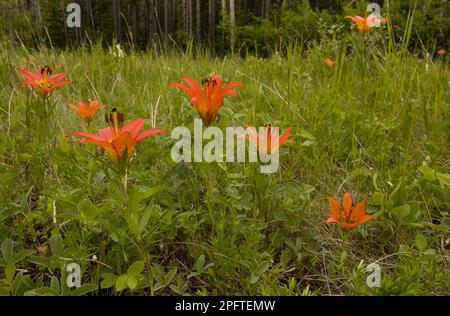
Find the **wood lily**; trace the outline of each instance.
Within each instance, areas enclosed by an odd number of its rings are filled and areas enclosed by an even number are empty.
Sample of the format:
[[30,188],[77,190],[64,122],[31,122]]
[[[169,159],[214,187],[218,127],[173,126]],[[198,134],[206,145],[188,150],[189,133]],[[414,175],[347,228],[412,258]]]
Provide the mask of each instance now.
[[203,89],[195,80],[189,77],[182,77],[181,80],[185,82],[187,86],[180,83],[171,83],[169,86],[178,88],[186,92],[191,97],[190,101],[191,105],[195,107],[204,124],[209,125],[214,119],[216,117],[219,110],[224,104],[224,97],[227,95],[237,96],[236,92],[231,89],[237,86],[241,86],[242,82],[232,82],[222,88],[223,81],[221,75],[213,75],[212,77],[202,80]]
[[348,192],[344,194],[342,209],[339,203],[331,197],[328,197],[328,202],[330,206],[330,210],[331,216],[326,221],[327,224],[332,223],[337,223],[340,228],[344,230],[349,230],[356,227],[369,220],[373,220],[373,216],[365,213],[365,205],[366,201],[363,201],[354,206],[353,207],[351,195]]

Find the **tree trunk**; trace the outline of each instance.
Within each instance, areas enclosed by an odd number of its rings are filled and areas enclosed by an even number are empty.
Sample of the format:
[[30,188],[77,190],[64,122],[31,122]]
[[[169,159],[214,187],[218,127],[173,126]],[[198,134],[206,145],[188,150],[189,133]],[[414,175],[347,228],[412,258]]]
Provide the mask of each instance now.
[[196,0],[196,33],[197,43],[200,43],[201,41],[201,5],[200,0]]
[[88,17],[90,20],[91,26],[93,31],[95,29],[94,18],[93,20],[92,5],[92,0],[87,0],[87,13]]
[[235,4],[234,0],[230,0],[230,45],[231,53],[234,53],[235,49],[236,41],[236,33],[235,8]]
[[171,32],[174,33],[176,32],[177,28],[177,7],[176,0],[172,0],[171,17]]
[[146,7],[145,6],[146,18],[146,29],[148,30],[147,37],[147,44],[146,46],[154,44],[153,43],[153,39],[155,30],[154,27],[153,8],[153,0],[147,0],[145,1]]
[[271,18],[270,17],[271,4],[271,0],[265,0],[264,7],[264,13],[263,17],[267,19]]
[[187,6],[188,12],[187,11],[188,19],[188,26],[189,38],[192,39],[193,35],[193,15],[192,0],[188,0],[187,2]]
[[208,35],[211,51],[213,53],[215,53],[215,4],[215,0],[209,0],[209,5],[208,24]]
[[183,31],[187,33],[188,31],[187,13],[187,7],[186,9],[187,4],[187,0],[182,0],[181,6],[182,5],[183,23]]
[[113,12],[114,28],[115,36],[118,41],[121,42],[121,19],[120,10],[121,12],[120,5],[120,0],[113,0]]
[[64,0],[61,0],[61,8],[63,16],[64,22],[64,27],[65,43],[66,48],[68,45],[68,34],[66,18],[66,6],[64,4]]
[[248,2],[247,0],[243,0],[242,3],[243,19],[243,24],[246,25],[249,21],[249,20],[248,13],[249,15],[248,8]]
[[221,0],[221,9],[222,19],[223,27],[221,32],[221,36],[222,48],[226,47],[225,46],[225,34],[226,16],[226,0]]
[[41,15],[40,4],[40,0],[36,0],[35,3],[35,10],[36,24],[37,32],[39,33],[40,28],[41,24]]
[[155,38],[155,35],[157,31],[157,27],[155,11],[155,0],[150,0],[150,10],[149,14],[151,25],[151,31],[152,45]]
[[170,0],[164,0],[164,31],[165,35],[167,35],[169,31],[169,14],[168,1]]
[[153,0],[152,10],[153,23],[154,33],[155,37],[156,35],[157,37],[161,30],[161,26],[159,18],[158,5],[158,0]]
[[137,22],[138,24],[137,17],[137,13],[138,15],[137,8],[137,3],[136,1],[132,1],[130,4],[131,8],[130,9],[132,25],[132,29],[131,34],[132,45],[135,46],[137,45],[137,40],[138,32],[137,28],[138,28]]

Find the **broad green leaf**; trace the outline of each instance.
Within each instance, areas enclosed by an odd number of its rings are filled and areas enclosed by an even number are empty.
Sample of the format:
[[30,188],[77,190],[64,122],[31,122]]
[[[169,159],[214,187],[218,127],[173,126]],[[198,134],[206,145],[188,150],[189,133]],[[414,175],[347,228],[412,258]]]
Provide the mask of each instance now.
[[154,287],[154,291],[157,291],[165,287],[165,286],[158,282],[157,282]]
[[403,204],[402,206],[396,207],[391,210],[391,212],[396,218],[400,220],[406,217],[410,214],[411,210],[410,206],[407,204]]
[[300,130],[298,133],[299,136],[310,140],[315,140],[316,138],[311,134],[307,131],[305,130]]
[[433,181],[436,179],[435,172],[431,167],[423,165],[423,166],[418,167],[418,169],[423,175],[424,179],[429,181]]
[[110,235],[111,239],[115,242],[118,242],[119,240],[119,239],[116,233],[115,232],[111,232]]
[[421,251],[425,251],[425,250],[427,246],[427,241],[426,237],[422,234],[421,233],[417,233],[415,239],[415,244],[417,248]]
[[411,211],[410,214],[416,219],[418,219],[421,213],[421,206],[420,202],[416,201],[407,201],[407,203],[410,207]]
[[73,296],[81,296],[85,295],[90,292],[96,291],[97,290],[97,286],[96,284],[88,283],[90,284],[85,284],[78,288],[77,288],[70,292],[70,295]]
[[57,296],[59,295],[59,291],[57,291],[51,288],[46,287],[43,287],[39,288],[25,292],[24,296]]
[[290,251],[286,249],[281,252],[280,258],[280,262],[284,269],[288,264],[291,259]]
[[10,239],[4,239],[1,245],[1,249],[3,257],[6,261],[8,261],[12,259],[13,255],[13,241]]
[[397,185],[393,191],[389,194],[389,202],[390,200],[392,204],[394,202],[397,195],[397,194],[402,186],[403,181],[403,177],[402,179],[401,177]]
[[110,288],[114,286],[116,281],[117,277],[115,274],[111,273],[103,273],[102,276],[103,280],[102,280],[100,285],[102,289]]
[[169,288],[173,291],[179,295],[183,295],[185,294],[185,290],[181,289],[181,288],[175,285],[170,285]]
[[367,177],[371,176],[371,172],[368,170],[364,168],[360,168],[353,170],[351,173],[351,175],[356,177],[357,176]]
[[139,222],[139,229],[141,233],[144,231],[148,224],[150,218],[152,214],[152,212],[151,208],[146,208],[143,212],[142,216]]
[[61,235],[55,235],[51,237],[50,242],[50,248],[53,255],[60,255],[63,253],[64,249],[63,239],[62,239]]
[[301,185],[298,185],[295,187],[298,194],[304,195],[312,192],[315,191],[315,187],[311,185],[305,184]]
[[129,276],[126,274],[122,275],[120,275],[116,280],[116,291],[119,292],[127,288],[127,280]]
[[35,287],[35,285],[31,278],[28,276],[24,276],[20,271],[15,277],[11,285],[11,287],[13,291],[13,295],[18,296],[23,296],[25,292]]
[[436,250],[431,248],[430,248],[425,251],[424,252],[425,255],[436,255]]
[[139,196],[138,192],[134,189],[131,189],[128,198],[129,198],[128,207],[128,209],[124,208],[122,213],[127,223],[129,228],[133,234],[134,234],[137,239],[140,239],[141,233],[139,227]]
[[5,271],[6,278],[6,282],[9,284],[11,284],[14,278],[15,273],[16,269],[16,267],[14,263],[13,262],[9,262],[6,266]]
[[269,262],[262,262],[256,269],[254,273],[260,275],[261,275],[267,271],[269,267]]
[[260,278],[260,275],[254,274],[252,273],[250,277],[250,284],[254,284],[258,282]]
[[157,186],[153,187],[148,189],[149,190],[139,192],[141,199],[145,199],[151,197],[164,190],[166,188],[163,186]]
[[202,255],[200,255],[196,262],[194,266],[194,269],[198,272],[203,272],[205,263],[205,257],[202,253]]
[[50,288],[54,291],[59,294],[60,292],[60,284],[59,279],[55,276],[53,276],[50,281]]
[[371,204],[377,206],[381,206],[383,204],[384,198],[384,194],[380,192],[377,191],[372,195]]
[[261,262],[258,267],[256,267],[255,271],[251,273],[250,282],[252,284],[254,284],[259,281],[261,275],[266,272],[269,267],[269,262]]
[[87,199],[84,199],[78,203],[78,208],[79,212],[83,219],[88,220],[94,220],[98,215],[98,210],[91,200]]
[[164,278],[164,287],[168,286],[171,283],[177,272],[177,268],[173,268],[168,272]]
[[136,287],[138,282],[136,278],[132,275],[129,275],[127,279],[127,284],[128,288],[130,288],[132,290]]
[[442,225],[436,225],[432,226],[432,229],[436,231],[445,233],[449,232],[450,229],[449,226],[445,225],[440,224]]
[[129,201],[128,205],[129,211],[132,215],[136,219],[139,213],[139,193],[134,188],[130,190],[129,197]]
[[130,275],[139,275],[144,269],[144,261],[135,261],[128,269],[127,274]]
[[450,174],[446,174],[437,172],[436,175],[437,178],[442,188],[443,187],[445,186],[450,187]]
[[436,252],[436,250],[431,248],[426,250],[425,250],[420,258],[420,262],[425,263],[429,263],[437,259]]

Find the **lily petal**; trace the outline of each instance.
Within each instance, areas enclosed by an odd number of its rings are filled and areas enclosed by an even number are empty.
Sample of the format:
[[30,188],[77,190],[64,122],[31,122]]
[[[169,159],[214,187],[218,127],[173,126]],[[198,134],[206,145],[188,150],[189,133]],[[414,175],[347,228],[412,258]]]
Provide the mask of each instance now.
[[330,212],[333,218],[338,219],[340,218],[340,206],[338,202],[334,199],[332,197],[328,197],[328,201],[330,208]]
[[121,128],[121,133],[129,132],[132,136],[134,138],[136,138],[140,131],[143,127],[145,123],[145,120],[141,118],[139,118],[127,124]]
[[343,208],[345,216],[349,216],[348,215],[350,212],[352,205],[352,200],[351,196],[347,191],[344,195],[343,202]]
[[139,141],[147,137],[154,135],[161,134],[165,134],[167,133],[165,130],[157,128],[153,128],[144,131],[140,133],[139,134],[136,138],[136,141]]
[[352,211],[352,216],[356,222],[358,219],[363,217],[365,214],[365,205],[366,201],[362,201],[355,206]]

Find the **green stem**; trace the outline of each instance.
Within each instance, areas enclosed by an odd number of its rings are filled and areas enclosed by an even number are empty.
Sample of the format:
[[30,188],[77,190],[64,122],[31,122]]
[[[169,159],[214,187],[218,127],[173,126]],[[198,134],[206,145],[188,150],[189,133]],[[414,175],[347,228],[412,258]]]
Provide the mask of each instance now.
[[122,184],[123,192],[124,192],[125,200],[128,201],[128,192],[127,194],[128,186],[128,170],[126,170],[124,175],[123,175],[121,180]]
[[213,240],[216,224],[216,218],[215,209],[213,203],[211,202],[213,198],[214,192],[214,180],[212,176],[214,174],[209,166],[206,168],[207,184],[207,205],[209,212],[211,223],[211,240]]

